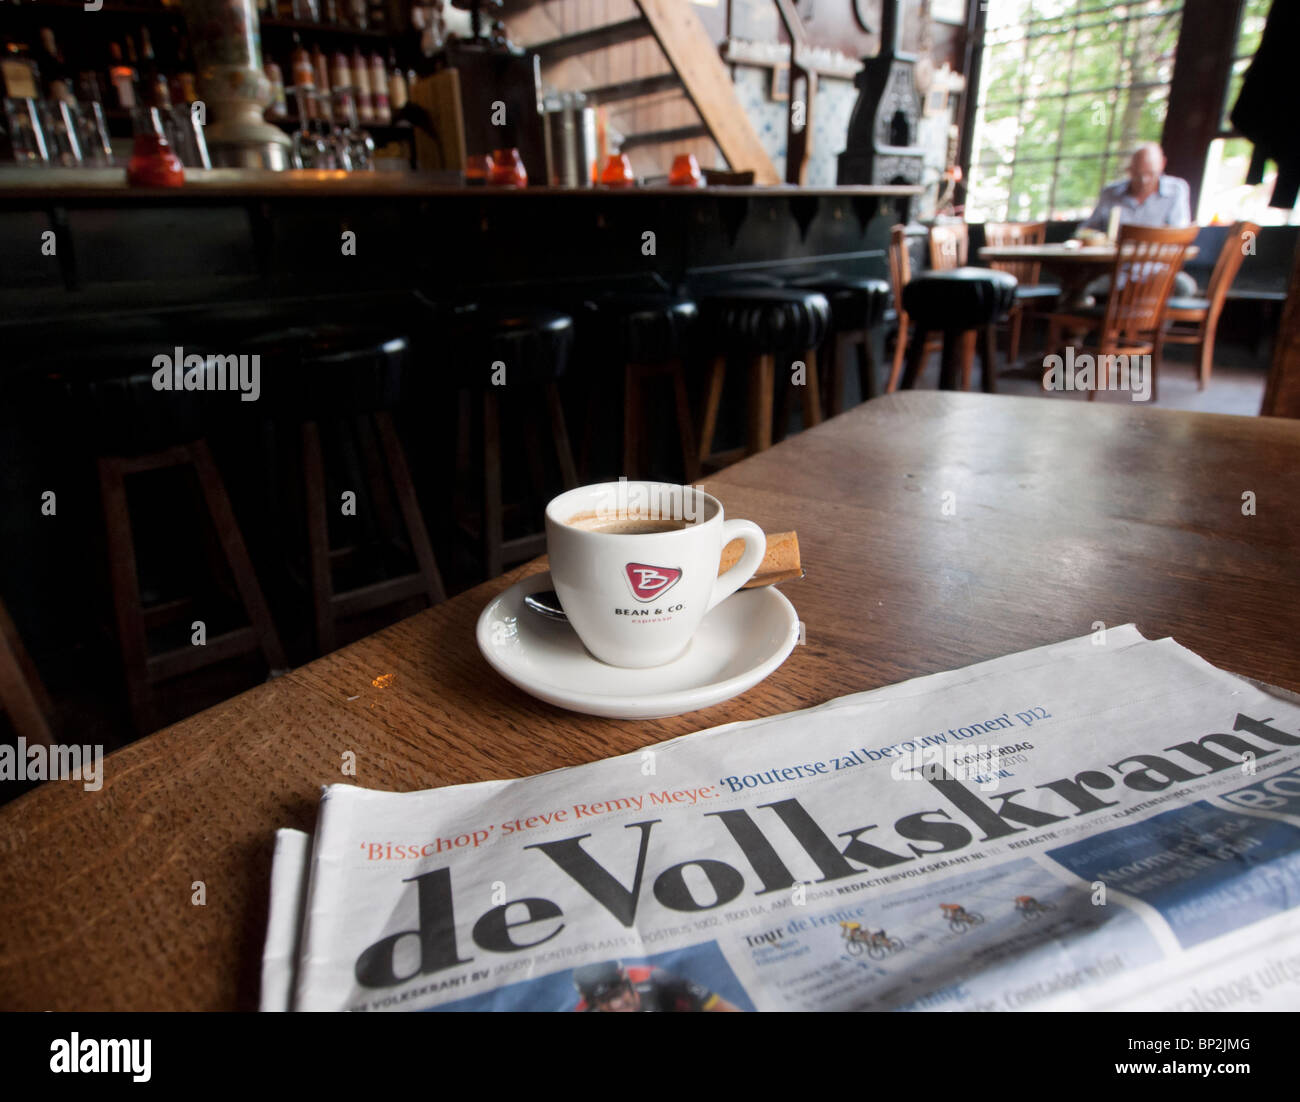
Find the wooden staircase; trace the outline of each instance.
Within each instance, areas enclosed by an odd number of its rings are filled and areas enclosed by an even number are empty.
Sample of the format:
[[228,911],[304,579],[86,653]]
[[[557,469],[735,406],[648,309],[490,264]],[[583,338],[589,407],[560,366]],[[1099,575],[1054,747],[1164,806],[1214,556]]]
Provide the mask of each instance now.
[[561,91],[583,91],[590,105],[605,107],[610,127],[624,136],[622,145],[639,176],[665,176],[674,155],[693,152],[703,167],[754,172],[755,183],[778,184],[781,179],[735,94],[728,69],[690,2],[683,0],[506,0],[502,14],[513,41],[538,52],[543,82]]

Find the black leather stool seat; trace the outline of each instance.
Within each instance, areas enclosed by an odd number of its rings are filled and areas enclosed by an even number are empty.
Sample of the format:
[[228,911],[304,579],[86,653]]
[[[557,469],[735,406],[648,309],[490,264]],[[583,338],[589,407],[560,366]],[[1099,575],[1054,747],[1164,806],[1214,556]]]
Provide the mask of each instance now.
[[656,364],[682,357],[688,349],[690,337],[699,318],[699,311],[694,301],[685,297],[636,291],[630,294],[613,293],[597,297],[589,302],[590,311],[580,324],[586,330],[584,342],[590,362],[613,367],[624,364]]
[[795,288],[749,288],[706,294],[699,298],[701,316],[715,343],[725,349],[761,354],[803,351],[820,346],[831,320],[831,309],[827,298],[817,291]]
[[460,372],[459,386],[491,387],[493,375],[492,364],[498,361],[505,365],[507,383],[542,384],[555,381],[564,376],[569,366],[574,339],[574,322],[570,314],[545,308],[486,305],[464,305],[447,308],[438,321],[451,341],[455,356],[453,366]]
[[[240,404],[238,393],[214,393],[210,391],[175,389],[175,371],[152,366],[160,353],[174,359],[176,346],[165,339],[136,342],[122,341],[107,347],[64,348],[58,367],[48,377],[69,418],[72,434],[100,456],[135,456],[155,452],[205,436],[222,413],[237,412],[221,407]],[[155,387],[155,376],[162,371],[162,388]],[[186,354],[202,350],[187,347]]]
[[920,273],[903,288],[903,307],[920,331],[957,332],[982,328],[1003,318],[1014,305],[1018,283],[1011,274],[995,270],[969,267],[943,271]]
[[398,326],[375,327],[365,322],[357,324],[312,321],[264,332],[232,344],[232,351],[259,355],[263,389],[268,408],[309,422],[337,417],[350,417],[395,408],[400,398],[404,368],[409,355],[409,339]]
[[865,277],[844,276],[834,273],[799,276],[790,281],[790,285],[818,291],[826,297],[830,305],[833,326],[837,331],[846,332],[871,329],[882,322],[890,300],[890,287],[886,281]]

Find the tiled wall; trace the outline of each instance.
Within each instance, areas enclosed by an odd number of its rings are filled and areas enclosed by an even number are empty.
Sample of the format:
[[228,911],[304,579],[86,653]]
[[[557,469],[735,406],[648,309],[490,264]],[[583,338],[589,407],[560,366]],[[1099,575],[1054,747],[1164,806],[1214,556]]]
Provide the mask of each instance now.
[[[812,150],[807,173],[807,186],[830,186],[836,182],[837,158],[844,148],[849,119],[857,98],[857,90],[851,81],[821,78],[815,99],[812,122]],[[780,174],[784,177],[785,163],[787,105],[785,101],[773,101],[769,96],[772,72],[768,67],[738,66],[734,68],[734,83],[738,97],[755,128],[764,147],[772,158]]]

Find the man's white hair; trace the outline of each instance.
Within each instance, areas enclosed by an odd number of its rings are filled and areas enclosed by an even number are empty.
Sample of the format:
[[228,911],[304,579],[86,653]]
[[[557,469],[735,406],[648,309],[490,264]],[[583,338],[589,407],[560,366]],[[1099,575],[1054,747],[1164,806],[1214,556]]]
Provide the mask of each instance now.
[[1162,147],[1158,142],[1150,141],[1141,144],[1133,150],[1132,158],[1136,158],[1140,155],[1146,153],[1151,153],[1162,166],[1167,163],[1167,159]]

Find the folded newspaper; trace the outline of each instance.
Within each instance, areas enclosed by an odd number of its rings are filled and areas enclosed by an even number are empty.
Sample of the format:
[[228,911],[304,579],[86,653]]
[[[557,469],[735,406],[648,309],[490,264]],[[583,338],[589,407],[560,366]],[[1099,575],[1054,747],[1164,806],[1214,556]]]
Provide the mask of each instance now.
[[622,756],[537,776],[397,794],[337,784],[324,789],[315,835],[278,831],[263,969],[263,1010],[792,1010],[1295,1009],[1300,1006],[1300,703],[1293,695],[1220,671],[1171,639],[1147,641],[1132,625],[844,698],[804,711],[714,728]]

